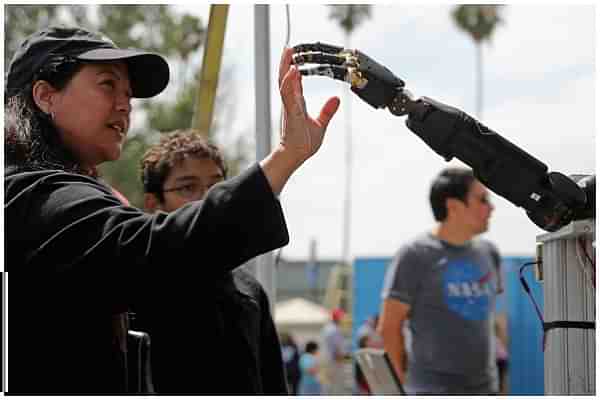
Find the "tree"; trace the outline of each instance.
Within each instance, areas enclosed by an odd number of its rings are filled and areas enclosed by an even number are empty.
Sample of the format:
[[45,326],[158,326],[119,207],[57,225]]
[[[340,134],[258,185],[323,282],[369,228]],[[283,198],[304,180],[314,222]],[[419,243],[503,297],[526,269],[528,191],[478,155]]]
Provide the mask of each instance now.
[[159,53],[167,57],[176,57],[179,61],[187,62],[192,53],[202,47],[206,31],[200,18],[187,14],[180,15],[175,13],[172,7],[165,5],[100,5],[97,12],[99,21],[98,28],[109,35],[121,47],[135,47]]
[[503,22],[500,13],[501,5],[461,5],[455,7],[452,12],[452,17],[459,28],[469,34],[475,43],[476,49],[476,114],[478,118],[482,118],[483,98],[483,67],[482,44],[485,40],[490,41],[496,27]]
[[[330,9],[329,18],[338,22],[339,25],[346,35],[347,41],[356,28],[363,22],[371,17],[371,5],[329,5]],[[344,44],[349,45],[349,42]]]
[[88,21],[86,14],[87,6],[77,5],[68,6],[64,5],[5,5],[5,23],[4,54],[5,66],[8,66],[13,55],[24,38],[29,35],[53,23],[59,23],[63,24],[74,23],[82,25],[87,25]]
[[[346,141],[345,164],[346,165],[344,207],[344,211],[342,243],[342,260],[349,264],[351,217],[351,193],[352,171],[352,133],[351,129],[350,92],[346,90],[345,95],[346,112],[344,112],[346,124]],[[337,22],[342,29],[345,35],[344,46],[350,49],[350,40],[352,34],[358,26],[371,17],[371,5],[329,5],[330,9],[329,18]]]

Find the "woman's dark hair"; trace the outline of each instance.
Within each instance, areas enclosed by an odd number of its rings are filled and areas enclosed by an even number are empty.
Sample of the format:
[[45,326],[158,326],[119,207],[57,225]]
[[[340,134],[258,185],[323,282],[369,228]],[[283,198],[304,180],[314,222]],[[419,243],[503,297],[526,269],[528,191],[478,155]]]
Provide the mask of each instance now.
[[305,346],[305,352],[311,354],[317,351],[319,347],[319,345],[314,341],[308,341]]
[[148,150],[144,155],[141,161],[141,179],[145,193],[154,193],[160,201],[164,201],[163,188],[164,183],[172,168],[179,162],[190,156],[202,159],[209,159],[215,162],[225,179],[227,175],[227,169],[222,155],[218,148],[209,142],[197,131],[192,129],[186,130],[177,130],[162,136],[159,143]]
[[444,221],[447,217],[447,213],[446,200],[450,198],[454,198],[465,202],[468,193],[472,184],[475,179],[472,170],[464,168],[447,168],[437,176],[432,184],[430,192],[430,202],[435,220],[439,222]]
[[21,88],[5,93],[5,165],[27,170],[54,169],[61,169],[65,171],[97,176],[97,170],[84,170],[75,156],[63,144],[50,116],[38,108],[34,101],[32,91],[34,83],[39,80],[45,80],[57,90],[63,90],[74,76],[80,71],[84,64],[76,59],[66,56],[58,56],[51,59],[35,73],[31,82]]

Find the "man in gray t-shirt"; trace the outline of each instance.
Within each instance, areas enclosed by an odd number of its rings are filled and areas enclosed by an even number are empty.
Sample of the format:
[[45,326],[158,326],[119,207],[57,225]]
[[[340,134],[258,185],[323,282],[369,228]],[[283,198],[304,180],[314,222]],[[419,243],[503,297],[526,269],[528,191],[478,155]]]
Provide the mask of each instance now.
[[[490,242],[474,239],[479,234],[486,231],[493,208],[489,201],[487,189],[474,178],[471,169],[451,168],[443,171],[436,179],[431,188],[430,199],[434,215],[439,224],[432,232],[421,235],[398,251],[387,271],[382,293],[383,301],[379,330],[384,340],[384,346],[409,394],[475,394],[494,393],[498,391],[498,381],[495,360],[494,319],[495,296],[501,289],[499,269],[500,257],[495,247]],[[404,330],[407,320],[410,320],[410,348],[406,349]]]

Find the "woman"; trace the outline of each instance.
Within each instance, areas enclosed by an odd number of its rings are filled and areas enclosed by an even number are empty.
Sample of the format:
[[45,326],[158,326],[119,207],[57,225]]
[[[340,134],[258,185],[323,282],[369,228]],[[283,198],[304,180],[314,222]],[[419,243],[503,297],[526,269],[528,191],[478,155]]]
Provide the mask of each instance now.
[[299,395],[321,395],[321,385],[318,378],[319,374],[319,369],[317,357],[319,345],[313,341],[308,341],[305,346],[305,352],[300,358],[300,362],[301,378],[299,386]]
[[[292,49],[285,49],[280,65],[279,80],[284,109],[284,121],[280,142],[272,153],[239,176],[212,188],[203,201],[194,202],[172,213],[149,214],[122,204],[109,188],[97,179],[97,165],[118,159],[129,127],[132,97],[151,97],[161,92],[169,80],[168,64],[161,56],[141,51],[120,49],[105,36],[80,28],[52,27],[31,35],[15,54],[8,68],[5,101],[5,122],[12,124],[5,129],[5,267],[10,272],[9,297],[10,352],[8,389],[12,393],[122,393],[127,391],[126,348],[126,319],[121,316],[133,302],[155,301],[157,313],[170,313],[155,300],[179,289],[176,282],[198,282],[199,288],[253,257],[286,244],[289,239],[282,210],[277,198],[291,174],[320,148],[327,125],[339,106],[338,98],[329,99],[316,120],[306,114],[299,70],[291,65]],[[172,286],[161,286],[161,276],[168,276]],[[192,262],[200,255],[203,263]]]

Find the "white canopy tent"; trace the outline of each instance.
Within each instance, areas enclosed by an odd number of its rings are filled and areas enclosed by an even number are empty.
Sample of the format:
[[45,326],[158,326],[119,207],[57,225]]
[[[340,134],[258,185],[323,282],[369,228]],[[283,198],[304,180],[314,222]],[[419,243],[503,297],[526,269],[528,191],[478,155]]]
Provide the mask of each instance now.
[[291,334],[301,350],[303,346],[307,341],[312,340],[320,342],[320,333],[323,327],[330,319],[329,312],[326,308],[302,298],[294,298],[276,304],[274,316],[275,323],[279,332],[287,332]]

